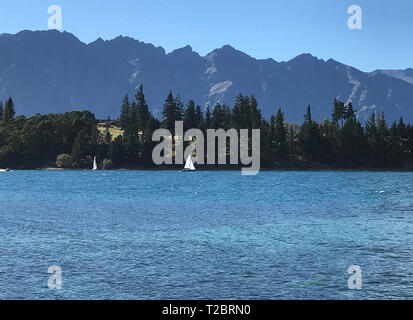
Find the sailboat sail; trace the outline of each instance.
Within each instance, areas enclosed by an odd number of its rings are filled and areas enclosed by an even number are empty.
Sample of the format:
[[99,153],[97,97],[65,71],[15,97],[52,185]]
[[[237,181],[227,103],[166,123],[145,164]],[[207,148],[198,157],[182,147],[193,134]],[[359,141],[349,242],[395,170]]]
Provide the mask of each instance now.
[[96,162],[96,157],[94,157],[93,168],[93,170],[98,170],[97,161]]
[[196,169],[194,165],[192,160],[192,156],[190,155],[189,155],[186,162],[184,170],[187,171],[195,171]]

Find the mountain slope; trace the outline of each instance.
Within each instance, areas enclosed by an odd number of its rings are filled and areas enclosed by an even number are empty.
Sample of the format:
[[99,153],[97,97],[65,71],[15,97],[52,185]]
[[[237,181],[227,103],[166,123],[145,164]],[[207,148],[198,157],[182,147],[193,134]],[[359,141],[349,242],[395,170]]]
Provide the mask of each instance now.
[[179,94],[183,100],[193,99],[204,107],[219,102],[231,105],[239,93],[255,95],[265,117],[269,117],[279,106],[284,109],[287,120],[300,123],[306,106],[311,103],[315,119],[320,120],[331,115],[333,98],[353,103],[360,119],[365,120],[372,111],[384,112],[388,120],[396,120],[401,116],[413,122],[413,84],[404,80],[411,75],[409,69],[399,76],[386,72],[365,73],[331,59],[326,61],[304,54],[286,62],[277,62],[271,59],[258,60],[229,46],[225,46],[202,57],[187,46],[167,54],[164,49],[126,37],[121,37],[108,41],[99,39],[87,45],[68,32],[46,31],[23,31],[15,35],[5,34],[0,35],[0,101],[12,96],[16,103],[18,113],[28,115],[36,113],[61,112],[77,109],[89,109],[101,118],[118,116],[120,104],[125,93],[133,95],[139,85],[144,84],[145,93],[152,111],[159,118],[164,100],[170,89]]
[[377,70],[372,72],[371,74],[374,75],[379,73],[383,74],[399,79],[403,80],[411,84],[413,84],[413,69],[411,68],[407,68],[409,69],[401,70]]

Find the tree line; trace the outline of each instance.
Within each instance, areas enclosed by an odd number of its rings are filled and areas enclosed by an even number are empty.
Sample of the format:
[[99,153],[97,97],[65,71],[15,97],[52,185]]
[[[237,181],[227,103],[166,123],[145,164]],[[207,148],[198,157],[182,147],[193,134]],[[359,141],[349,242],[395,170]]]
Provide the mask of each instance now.
[[27,118],[21,115],[16,117],[13,99],[9,98],[4,104],[0,103],[0,168],[39,168],[50,167],[75,168],[90,168],[95,155],[103,169],[120,168],[153,168],[152,151],[155,144],[152,140],[152,133],[159,128],[166,128],[173,133],[175,128],[175,121],[183,121],[185,130],[197,128],[204,132],[208,129],[261,129],[261,167],[271,169],[281,168],[350,169],[386,169],[413,169],[413,125],[404,123],[403,119],[388,125],[383,114],[372,113],[370,118],[364,125],[357,119],[355,111],[351,103],[346,104],[335,99],[332,104],[331,117],[318,123],[313,119],[310,105],[305,111],[301,126],[286,122],[282,108],[267,120],[263,118],[255,96],[238,95],[232,107],[225,104],[216,104],[211,110],[208,105],[204,110],[191,99],[185,104],[179,96],[169,92],[164,103],[161,120],[156,119],[151,112],[145,98],[142,85],[131,99],[127,94],[121,103],[119,119],[105,124],[113,123],[122,129],[123,134],[113,138],[109,126],[102,132],[97,129],[98,121],[90,111],[76,111],[59,114],[35,115]]

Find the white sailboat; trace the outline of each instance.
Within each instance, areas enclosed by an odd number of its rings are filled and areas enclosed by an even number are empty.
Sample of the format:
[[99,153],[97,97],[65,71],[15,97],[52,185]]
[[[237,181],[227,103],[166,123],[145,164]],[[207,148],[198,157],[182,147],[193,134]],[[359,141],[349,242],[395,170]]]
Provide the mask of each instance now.
[[93,165],[93,169],[91,170],[98,170],[97,162],[96,157],[95,155]]
[[192,160],[192,155],[189,155],[186,162],[185,166],[183,170],[185,172],[191,172],[196,171],[196,169]]

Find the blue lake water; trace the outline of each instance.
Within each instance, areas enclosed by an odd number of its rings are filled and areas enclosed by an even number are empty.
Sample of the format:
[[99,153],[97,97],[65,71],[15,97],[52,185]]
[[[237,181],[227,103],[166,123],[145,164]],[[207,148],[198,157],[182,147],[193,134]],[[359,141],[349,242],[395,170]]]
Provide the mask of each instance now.
[[[16,171],[0,173],[0,299],[378,299],[413,299],[413,173],[377,172],[262,172],[256,176],[243,176],[238,172],[207,172],[185,173],[170,171]],[[362,267],[362,290],[351,290],[347,288],[348,268],[351,264]],[[48,268],[53,264],[62,268],[62,289],[53,291],[48,288]]]

